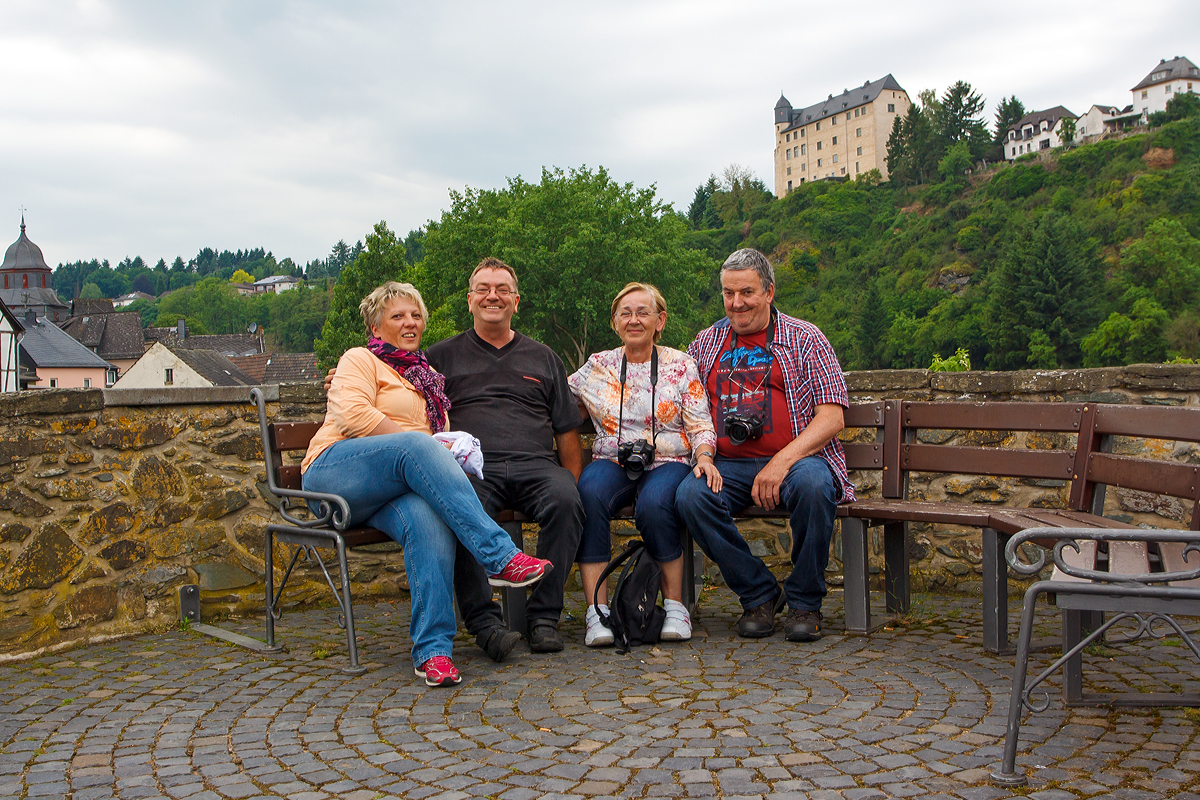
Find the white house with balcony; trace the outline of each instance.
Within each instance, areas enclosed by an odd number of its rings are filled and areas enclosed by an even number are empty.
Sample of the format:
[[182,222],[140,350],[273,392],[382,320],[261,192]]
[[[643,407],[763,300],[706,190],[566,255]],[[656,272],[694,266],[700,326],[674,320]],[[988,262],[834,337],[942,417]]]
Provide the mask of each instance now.
[[261,293],[272,292],[276,294],[295,288],[301,283],[300,279],[285,275],[275,275],[257,281],[252,285],[254,293]]
[[1164,111],[1168,102],[1178,93],[1194,93],[1200,90],[1200,70],[1188,58],[1177,56],[1171,60],[1164,59],[1141,81],[1131,90],[1133,109],[1141,114],[1143,123],[1150,114]]
[[1063,134],[1063,124],[1065,120],[1075,121],[1078,117],[1064,107],[1056,106],[1047,110],[1030,112],[1008,130],[1003,147],[1006,160],[1013,160],[1029,153],[1052,149],[1062,146],[1065,142]]

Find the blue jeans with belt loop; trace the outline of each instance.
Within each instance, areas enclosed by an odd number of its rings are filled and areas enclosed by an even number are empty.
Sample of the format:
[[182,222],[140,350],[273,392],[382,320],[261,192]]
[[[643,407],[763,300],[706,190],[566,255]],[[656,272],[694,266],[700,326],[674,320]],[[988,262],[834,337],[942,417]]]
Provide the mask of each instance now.
[[[715,463],[723,479],[722,492],[714,493],[703,478],[686,477],[676,493],[676,506],[680,516],[705,554],[719,567],[728,586],[739,598],[745,611],[775,599],[777,581],[761,559],[752,554],[731,516],[752,504],[751,492],[755,478],[771,459],[767,458],[733,459],[717,457]],[[828,560],[840,488],[828,463],[818,456],[809,456],[794,463],[780,487],[781,505],[789,511],[792,540],[791,559],[793,567],[783,584],[789,608],[802,611],[819,611],[826,592],[824,573]]]
[[347,500],[351,509],[351,526],[364,524],[381,530],[402,546],[412,595],[411,633],[415,667],[436,655],[450,656],[456,625],[453,604],[453,577],[455,542],[460,540],[490,575],[499,573],[518,552],[510,537],[484,511],[466,475],[448,450],[426,433],[406,432],[342,440],[328,447],[306,470],[301,481],[305,490],[338,494]]

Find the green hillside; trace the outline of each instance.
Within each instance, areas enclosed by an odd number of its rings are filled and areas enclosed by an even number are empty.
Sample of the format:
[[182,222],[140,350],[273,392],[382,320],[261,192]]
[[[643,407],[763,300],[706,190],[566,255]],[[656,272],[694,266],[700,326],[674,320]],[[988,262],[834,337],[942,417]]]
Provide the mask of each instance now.
[[[720,259],[739,246],[755,246],[769,253],[777,268],[779,308],[818,324],[834,345],[845,369],[927,367],[933,358],[965,347],[975,367],[1003,369],[1094,366],[1200,357],[1200,117],[1192,116],[1140,135],[1079,146],[1041,160],[1031,157],[929,185],[902,187],[878,183],[878,174],[851,182],[804,184],[780,201],[770,197],[759,182],[735,177],[700,188],[693,206],[688,244]],[[701,297],[696,320],[721,316],[716,278]]]

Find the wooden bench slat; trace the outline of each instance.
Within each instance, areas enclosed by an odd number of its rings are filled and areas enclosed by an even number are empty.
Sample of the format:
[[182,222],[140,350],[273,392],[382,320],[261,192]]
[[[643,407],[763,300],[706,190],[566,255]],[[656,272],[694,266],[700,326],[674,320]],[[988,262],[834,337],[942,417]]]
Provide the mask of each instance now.
[[851,442],[843,444],[848,470],[867,470],[883,468],[883,443],[866,443]]
[[1108,551],[1109,559],[1108,570],[1110,574],[1122,574],[1129,575],[1150,573],[1150,568],[1147,543],[1143,542],[1112,541],[1108,543]]
[[1200,499],[1200,466],[1102,453],[1093,453],[1089,456],[1087,479],[1097,483],[1183,498]]
[[883,499],[878,500],[866,499],[845,506],[846,516],[883,521],[929,522],[977,527],[982,527],[988,524],[990,508],[983,505],[922,501]]
[[273,423],[269,425],[270,436],[273,450],[280,451],[306,450],[311,439],[322,425],[318,422],[295,422],[291,423]]
[[1200,441],[1200,409],[1194,408],[1116,405],[1098,404],[1095,411],[1095,431],[1099,434],[1151,438],[1175,441]]
[[1069,480],[1072,476],[1074,461],[1074,451],[1017,450],[921,444],[903,444],[901,455],[901,468],[908,471],[1058,479]]
[[[1077,554],[1072,548],[1067,547],[1063,549],[1062,554],[1063,559],[1068,565],[1082,569],[1095,570],[1098,551],[1097,542],[1092,539],[1079,542],[1080,550]],[[1060,570],[1055,566],[1051,579],[1055,581],[1086,583],[1091,582],[1084,579],[1069,575]]]
[[376,529],[366,527],[350,529],[342,532],[343,539],[347,547],[354,547],[364,545],[390,542],[393,540],[383,532]]
[[884,426],[884,404],[881,400],[877,402],[853,403],[843,411],[845,428],[868,428],[873,427],[878,428]]
[[969,403],[926,401],[903,402],[902,418],[905,427],[933,429],[1004,430],[1078,432],[1085,405],[1078,403],[1005,403],[989,402]]
[[301,469],[300,465],[286,465],[279,467],[276,471],[276,482],[282,488],[292,490],[300,490],[302,487],[302,482]]
[[[1196,569],[1200,554],[1194,553],[1190,554],[1190,561],[1185,561],[1183,557],[1184,544],[1179,542],[1162,542],[1157,545],[1164,572],[1178,572]],[[1171,582],[1171,586],[1194,588],[1200,588],[1200,578],[1187,581],[1177,581]]]

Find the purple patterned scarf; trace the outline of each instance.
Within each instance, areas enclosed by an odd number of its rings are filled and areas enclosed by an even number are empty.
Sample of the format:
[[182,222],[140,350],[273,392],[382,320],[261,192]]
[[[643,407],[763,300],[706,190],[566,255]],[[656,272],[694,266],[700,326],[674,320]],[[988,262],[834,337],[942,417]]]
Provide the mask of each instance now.
[[423,394],[426,402],[426,412],[431,429],[433,433],[443,432],[446,428],[446,415],[450,408],[450,403],[444,391],[445,380],[443,376],[432,369],[423,352],[402,350],[376,337],[370,337],[366,347],[378,358],[393,368],[401,376]]

